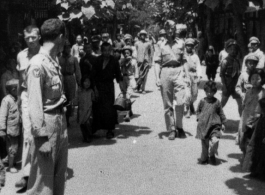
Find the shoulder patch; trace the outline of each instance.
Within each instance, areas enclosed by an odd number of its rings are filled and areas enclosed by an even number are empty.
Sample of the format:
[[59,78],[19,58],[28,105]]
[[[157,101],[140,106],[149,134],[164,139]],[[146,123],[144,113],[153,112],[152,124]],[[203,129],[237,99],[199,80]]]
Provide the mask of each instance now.
[[33,75],[35,78],[39,78],[41,74],[40,70],[41,69],[37,67],[32,70]]

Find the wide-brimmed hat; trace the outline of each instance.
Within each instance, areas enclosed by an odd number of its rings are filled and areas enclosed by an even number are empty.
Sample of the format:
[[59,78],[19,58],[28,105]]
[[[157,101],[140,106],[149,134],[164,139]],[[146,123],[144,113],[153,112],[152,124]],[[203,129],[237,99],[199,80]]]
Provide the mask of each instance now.
[[247,54],[246,61],[249,60],[255,61],[258,62],[259,60],[258,56],[252,53],[248,55]]
[[131,39],[132,39],[132,36],[129,34],[125,34],[124,39],[124,40]]
[[131,46],[124,46],[122,50],[124,53],[127,49],[128,50],[132,53],[133,51]]
[[256,37],[251,37],[249,40],[250,43],[255,43],[260,44],[260,40]]
[[194,47],[195,43],[195,40],[191,38],[188,38],[187,40],[186,38],[185,45],[193,45]]
[[238,46],[237,42],[233,39],[230,39],[226,42],[225,47],[226,50],[233,45]]
[[19,84],[19,80],[17,79],[12,79],[6,82],[6,86],[15,86]]

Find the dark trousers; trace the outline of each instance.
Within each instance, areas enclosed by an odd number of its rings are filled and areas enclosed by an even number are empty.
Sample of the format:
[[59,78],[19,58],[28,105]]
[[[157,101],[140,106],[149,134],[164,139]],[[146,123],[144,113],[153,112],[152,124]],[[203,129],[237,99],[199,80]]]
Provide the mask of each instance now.
[[5,140],[0,137],[0,150],[1,154],[0,159],[0,188],[1,190],[1,185],[3,186],[5,183],[5,176],[6,172],[5,171],[5,167],[2,161],[2,158],[6,157],[7,154],[6,149],[6,144]]

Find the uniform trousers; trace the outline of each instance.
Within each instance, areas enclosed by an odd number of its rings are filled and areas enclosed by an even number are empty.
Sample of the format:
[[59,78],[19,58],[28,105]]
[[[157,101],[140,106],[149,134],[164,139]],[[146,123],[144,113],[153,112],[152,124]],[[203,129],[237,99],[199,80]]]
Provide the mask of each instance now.
[[218,147],[219,143],[219,138],[215,136],[210,136],[212,137],[201,140],[202,146],[201,162],[202,161],[204,161],[208,159],[208,157],[215,156],[213,155],[217,154]]
[[67,165],[68,153],[68,139],[66,123],[65,115],[63,111],[57,111],[58,109],[44,114],[46,129],[48,132],[48,138],[51,145],[52,149],[51,155],[47,157],[40,154],[39,150],[41,146],[41,143],[39,143],[38,138],[33,138],[31,150],[32,156],[30,175],[28,183],[28,195],[64,195],[65,186],[66,178]]
[[[166,125],[167,131],[173,131],[178,129],[178,128],[182,129],[183,127],[183,122],[182,124],[184,109],[184,105],[186,98],[185,93],[186,85],[184,79],[183,80],[184,76],[183,66],[178,66],[180,67],[163,67],[161,71],[160,79],[161,83],[161,91],[164,107],[164,114]],[[176,101],[176,105],[174,110],[174,105],[173,103],[174,99]]]
[[21,104],[22,116],[23,134],[23,143],[22,162],[23,176],[25,177],[29,177],[31,164],[30,165],[31,161],[30,148],[32,140],[31,127],[31,122],[29,117],[28,106],[28,99],[27,92],[25,89],[21,94],[21,99],[22,103]]

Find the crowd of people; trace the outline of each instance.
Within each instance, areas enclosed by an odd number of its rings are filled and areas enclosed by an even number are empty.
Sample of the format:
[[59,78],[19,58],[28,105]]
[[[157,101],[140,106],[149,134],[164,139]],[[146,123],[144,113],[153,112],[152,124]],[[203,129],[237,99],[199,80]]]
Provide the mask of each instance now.
[[[160,30],[158,40],[142,29],[135,38],[129,34],[117,34],[116,40],[112,41],[108,32],[101,34],[94,32],[91,37],[77,36],[76,43],[72,46],[66,38],[65,24],[58,19],[49,19],[44,22],[40,29],[33,25],[26,27],[24,31],[24,38],[27,48],[7,57],[6,61],[6,71],[1,77],[0,140],[1,147],[0,170],[0,187],[5,186],[5,172],[17,173],[16,158],[20,145],[23,149],[22,156],[22,165],[23,177],[15,184],[22,191],[27,191],[28,195],[39,194],[60,195],[64,194],[66,176],[68,152],[68,138],[67,127],[71,126],[70,119],[77,105],[77,120],[83,137],[83,141],[89,143],[93,141],[93,134],[100,129],[106,130],[106,139],[113,139],[115,127],[118,123],[117,110],[115,106],[115,91],[114,78],[119,85],[121,93],[119,97],[126,102],[126,114],[123,119],[128,123],[133,115],[132,106],[132,93],[146,93],[146,84],[149,71],[153,65],[155,72],[156,84],[161,90],[166,128],[169,140],[173,140],[177,137],[182,138],[186,136],[183,126],[183,116],[189,118],[193,114],[197,115],[197,138],[201,140],[202,151],[199,163],[204,165],[210,163],[215,164],[219,141],[226,128],[226,118],[223,109],[231,95],[238,103],[238,111],[241,118],[236,139],[243,153],[242,169],[246,171],[250,171],[253,176],[265,176],[265,90],[263,86],[265,82],[265,75],[264,70],[265,56],[259,48],[260,43],[257,37],[250,38],[249,49],[249,54],[245,56],[242,65],[238,59],[239,47],[236,41],[232,39],[226,40],[224,49],[218,56],[213,46],[209,46],[203,58],[198,49],[201,40],[187,35],[187,26],[182,24],[168,23],[170,27]],[[208,80],[203,86],[206,96],[199,101],[196,109],[194,105],[198,97],[198,88],[203,75],[201,64],[205,64]],[[216,74],[219,66],[222,85],[222,96],[220,101],[214,96],[217,91]],[[24,142],[19,145],[21,136]]]

